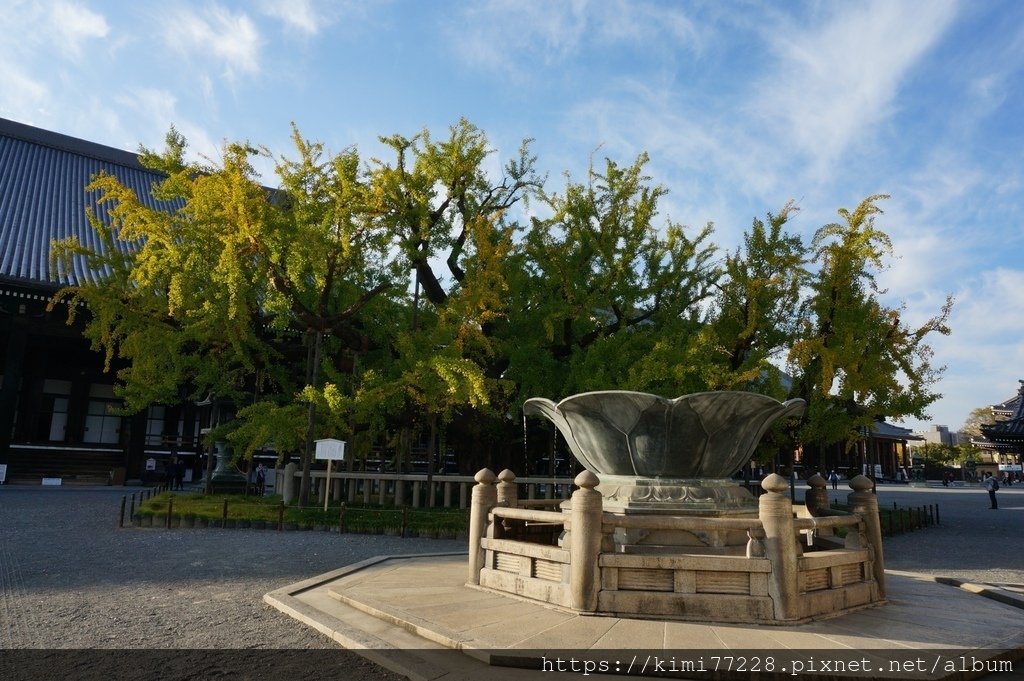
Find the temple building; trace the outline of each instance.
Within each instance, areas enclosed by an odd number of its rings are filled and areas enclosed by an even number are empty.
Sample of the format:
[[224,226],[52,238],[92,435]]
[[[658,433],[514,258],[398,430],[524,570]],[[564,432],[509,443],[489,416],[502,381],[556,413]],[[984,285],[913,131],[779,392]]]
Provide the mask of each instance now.
[[992,407],[994,416],[1009,417],[1004,420],[980,426],[984,439],[976,443],[990,454],[990,459],[986,466],[979,466],[979,473],[990,472],[1003,476],[1013,475],[1015,479],[1022,474],[1022,464],[1024,464],[1024,380],[1022,380],[1016,396]]
[[60,280],[49,255],[53,241],[74,237],[93,247],[98,239],[88,221],[87,208],[109,225],[107,212],[85,188],[100,170],[113,175],[136,192],[141,201],[154,205],[149,188],[161,176],[143,167],[132,153],[0,119],[0,372],[0,480],[56,484],[118,482],[124,479],[157,479],[172,454],[181,456],[198,472],[198,437],[205,408],[195,405],[155,405],[138,414],[126,416],[114,391],[114,372],[104,372],[103,359],[82,336],[82,324],[69,325],[66,305],[50,306],[51,297],[63,286],[89,282],[94,275],[82,262]]

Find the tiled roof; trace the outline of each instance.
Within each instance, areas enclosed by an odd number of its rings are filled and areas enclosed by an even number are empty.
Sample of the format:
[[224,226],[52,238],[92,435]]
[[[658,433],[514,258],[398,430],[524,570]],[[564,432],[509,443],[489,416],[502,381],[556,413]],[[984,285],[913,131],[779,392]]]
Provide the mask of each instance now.
[[1020,409],[1021,403],[1021,396],[1018,394],[998,404],[992,406],[993,412],[1011,414],[1015,413]]
[[1007,412],[1011,407],[1013,411],[1012,418],[992,424],[981,425],[981,430],[986,439],[997,444],[1024,442],[1024,380],[1021,380],[1017,396],[994,407],[994,411],[1003,406]]
[[[78,261],[65,281],[57,281],[49,258],[51,242],[74,235],[84,244],[97,248],[98,240],[86,218],[86,206],[96,208],[96,196],[86,193],[85,188],[95,174],[102,170],[114,175],[124,184],[134,190],[143,202],[155,208],[158,204],[150,196],[150,187],[162,176],[141,167],[135,154],[36,128],[0,118],[0,279],[10,282],[55,288],[60,284],[77,284],[95,280],[96,275]],[[104,210],[95,210],[100,219],[108,220]]]
[[915,435],[911,429],[894,425],[884,421],[875,421],[871,431],[871,436],[876,439],[915,440],[923,440],[924,438],[918,435]]
[[1015,418],[993,424],[981,426],[982,434],[989,440],[995,443],[1006,442],[1015,442],[1024,441],[1024,418]]

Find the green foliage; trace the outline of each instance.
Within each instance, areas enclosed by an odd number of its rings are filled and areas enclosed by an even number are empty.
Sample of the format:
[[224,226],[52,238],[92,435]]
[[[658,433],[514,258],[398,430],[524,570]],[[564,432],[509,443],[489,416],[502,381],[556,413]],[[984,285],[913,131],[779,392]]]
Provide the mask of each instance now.
[[946,444],[928,442],[918,446],[914,450],[915,454],[921,457],[927,463],[939,468],[945,467],[954,463],[959,462],[961,455],[957,448]]
[[750,231],[745,234],[743,247],[726,258],[723,277],[717,284],[712,317],[700,332],[709,388],[751,390],[782,398],[784,394],[775,362],[788,350],[797,327],[801,288],[809,280],[806,268],[807,250],[798,236],[785,233],[783,229],[791,214],[798,209],[789,202],[778,215],[768,214],[766,222],[755,219]]
[[[951,301],[933,318],[915,328],[903,322],[905,310],[884,305],[874,277],[893,255],[889,237],[875,225],[882,196],[872,196],[818,231],[809,245],[786,229],[795,205],[753,221],[740,249],[721,255],[711,241],[712,225],[693,230],[658,216],[666,190],[645,174],[646,153],[626,165],[607,158],[580,182],[567,178],[560,192],[545,191],[527,140],[495,179],[486,169],[494,153],[482,131],[463,119],[438,140],[428,133],[381,138],[394,158],[364,163],[354,148],[331,154],[293,129],[294,156],[275,159],[276,188],[263,187],[251,164],[271,153],[246,143],[228,144],[217,162],[186,162],[186,141],[172,128],[162,152],[142,151],[142,162],[166,175],[146,202],[112,176],[99,174],[88,187],[99,194],[100,214],[89,216],[101,247],[90,248],[72,239],[55,245],[54,258],[63,272],[84,264],[99,274],[99,283],[64,288],[57,297],[88,305],[87,336],[114,372],[127,411],[214,394],[237,405],[236,418],[220,430],[242,457],[271,445],[281,454],[305,451],[300,499],[308,501],[309,442],[315,437],[346,437],[357,459],[385,441],[406,452],[418,432],[435,446],[450,427],[474,439],[460,448],[482,449],[481,436],[509,444],[518,437],[521,403],[530,396],[560,397],[586,390],[625,388],[672,396],[713,389],[740,389],[808,400],[808,411],[795,429],[773,433],[773,442],[850,443],[877,418],[923,417],[942,369],[931,366],[930,334],[946,334]],[[528,222],[516,221],[518,205],[537,205]]]
[[867,197],[855,211],[839,210],[844,222],[827,225],[817,231],[810,247],[819,270],[811,276],[809,297],[804,300],[794,341],[788,357],[789,369],[795,379],[790,396],[806,399],[808,405],[798,437],[800,442],[829,444],[840,442],[850,446],[878,418],[926,417],[925,408],[941,396],[931,389],[943,371],[931,365],[932,350],[924,341],[931,333],[950,334],[946,324],[953,302],[948,298],[940,313],[915,329],[902,322],[903,310],[888,307],[881,302],[874,275],[893,253],[889,237],[875,226],[875,216],[882,214],[876,203],[886,196]]
[[707,243],[711,233],[710,224],[691,238],[683,227],[669,221],[659,226],[656,222],[658,201],[667,190],[650,184],[644,170],[648,157],[644,153],[626,168],[607,158],[602,173],[591,166],[585,184],[568,180],[563,194],[542,194],[541,199],[553,213],[549,219],[534,218],[524,240],[525,276],[517,281],[524,288],[517,298],[524,313],[510,323],[509,333],[521,347],[509,356],[509,369],[525,379],[519,381],[523,398],[535,395],[561,396],[581,391],[625,387],[655,391],[677,381],[664,369],[670,367],[685,377],[696,369],[689,362],[682,366],[688,351],[687,337],[700,323],[702,303],[710,296],[710,286],[718,273],[711,263],[715,248]]

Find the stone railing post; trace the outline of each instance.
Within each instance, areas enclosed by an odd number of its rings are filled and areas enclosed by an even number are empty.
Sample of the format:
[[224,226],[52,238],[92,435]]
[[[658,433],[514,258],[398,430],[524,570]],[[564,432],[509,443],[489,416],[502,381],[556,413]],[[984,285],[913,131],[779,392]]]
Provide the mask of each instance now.
[[284,473],[282,481],[282,498],[285,505],[291,504],[296,499],[296,475],[298,468],[297,463],[291,462],[284,467]]
[[798,571],[800,552],[795,532],[792,504],[786,493],[789,489],[789,482],[781,476],[773,473],[767,476],[760,484],[765,491],[759,498],[759,516],[765,533],[764,544],[766,557],[770,560],[772,569],[769,580],[769,594],[773,601],[775,620],[790,620],[799,618],[799,592]]
[[513,508],[518,506],[518,486],[515,482],[516,477],[512,471],[508,469],[504,469],[498,474],[497,495],[497,504]]
[[864,538],[871,550],[872,554],[873,575],[879,591],[879,597],[884,599],[886,595],[882,538],[877,497],[872,491],[873,483],[869,478],[863,475],[856,475],[848,484],[853,491],[848,496],[848,502],[854,513],[858,514],[863,518],[865,526]]
[[603,498],[595,488],[599,483],[597,476],[587,469],[576,476],[574,482],[579,488],[571,496],[570,568],[570,607],[578,611],[593,612],[597,611],[600,580],[599,556],[602,540]]
[[477,483],[472,489],[472,494],[469,523],[469,551],[468,584],[479,584],[481,570],[484,566],[485,560],[485,553],[480,542],[486,533],[488,524],[488,516],[491,510],[497,503],[497,492],[494,484],[496,477],[492,471],[486,468],[479,471],[474,478]]
[[811,517],[816,517],[820,515],[822,511],[830,510],[831,504],[827,490],[827,481],[819,474],[815,473],[807,481],[810,488],[805,494],[805,504],[807,511]]

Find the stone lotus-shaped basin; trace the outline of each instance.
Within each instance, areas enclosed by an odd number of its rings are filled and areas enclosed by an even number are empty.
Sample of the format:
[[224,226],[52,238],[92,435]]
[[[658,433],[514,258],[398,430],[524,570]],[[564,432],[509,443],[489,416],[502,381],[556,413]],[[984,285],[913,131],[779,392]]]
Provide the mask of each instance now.
[[524,415],[543,415],[556,425],[576,457],[585,467],[599,476],[629,476],[651,478],[728,478],[748,463],[762,436],[776,419],[802,414],[805,402],[796,398],[783,403],[765,395],[735,391],[720,391],[691,394],[672,399],[631,391],[596,391],[569,396],[557,404],[545,398],[530,398],[524,404]]

